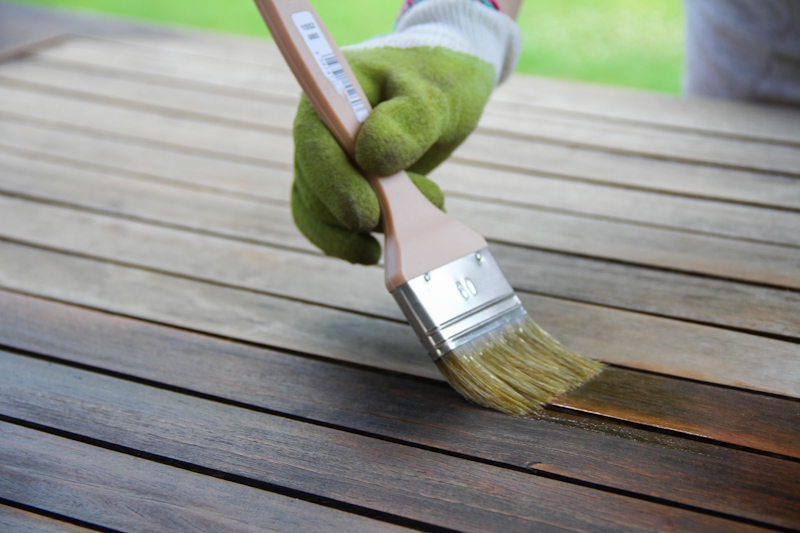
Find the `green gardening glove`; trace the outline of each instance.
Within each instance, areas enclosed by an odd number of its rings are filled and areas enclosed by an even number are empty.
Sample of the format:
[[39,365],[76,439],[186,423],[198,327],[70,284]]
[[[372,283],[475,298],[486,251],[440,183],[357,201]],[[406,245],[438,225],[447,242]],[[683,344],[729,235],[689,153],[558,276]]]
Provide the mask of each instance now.
[[[358,167],[371,174],[390,175],[405,169],[422,193],[439,208],[443,208],[444,198],[438,186],[424,176],[449,157],[474,129],[498,79],[512,70],[519,50],[517,27],[510,18],[473,0],[426,0],[403,13],[395,33],[369,41],[343,52],[374,109],[364,123],[357,139],[354,164],[339,146],[306,98],[302,97],[294,125],[295,155],[295,178],[292,190],[292,211],[296,225],[307,238],[326,253],[355,263],[374,264],[380,259],[381,246],[370,233],[380,231],[380,208],[376,195]],[[489,57],[483,53],[493,42],[501,51]],[[463,46],[483,38],[484,47]],[[475,35],[464,35],[465,25]]]

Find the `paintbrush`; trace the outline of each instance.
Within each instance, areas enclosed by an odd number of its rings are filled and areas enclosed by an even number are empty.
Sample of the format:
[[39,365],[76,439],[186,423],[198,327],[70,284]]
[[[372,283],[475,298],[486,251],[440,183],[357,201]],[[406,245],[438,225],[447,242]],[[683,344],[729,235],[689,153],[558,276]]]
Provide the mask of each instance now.
[[[445,378],[460,393],[473,402],[508,413],[520,415],[532,412],[559,395],[580,385],[600,371],[602,364],[570,351],[540,328],[528,316],[519,299],[501,271],[482,236],[438,209],[425,198],[404,172],[389,176],[364,175],[377,194],[381,207],[385,238],[384,261],[386,285]],[[361,124],[371,112],[370,105],[347,62],[308,0],[254,0],[275,41],[306,95],[330,131],[353,160],[356,140]]]

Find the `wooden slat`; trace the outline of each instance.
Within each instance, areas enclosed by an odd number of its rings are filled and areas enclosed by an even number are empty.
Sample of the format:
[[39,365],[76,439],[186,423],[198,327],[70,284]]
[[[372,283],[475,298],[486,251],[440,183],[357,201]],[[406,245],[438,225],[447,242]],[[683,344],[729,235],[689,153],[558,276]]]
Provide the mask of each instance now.
[[[550,174],[571,178],[640,187],[671,192],[737,200],[741,202],[799,208],[800,196],[785,178],[766,174],[687,164],[629,156],[594,150],[581,150],[557,144],[507,139],[498,142],[496,137],[477,131],[465,144],[464,149],[456,153],[456,158],[507,167],[511,161],[519,171]],[[105,113],[94,110],[84,98],[71,98],[69,106],[58,105],[58,92],[46,91],[31,95],[6,83],[0,89],[0,94],[17,105],[4,108],[9,112],[20,113],[47,120],[58,120],[65,124],[74,124],[106,130],[110,127],[125,135],[148,136],[129,122],[134,120],[124,107],[137,108],[134,104],[113,110],[123,116],[113,120]],[[209,141],[205,143],[208,151],[230,150],[239,155],[244,144],[259,145],[250,143],[242,136],[240,144],[232,147],[223,139],[219,142]],[[202,139],[207,128],[200,132],[191,131],[181,138],[179,127],[174,134],[167,135],[171,139]],[[525,149],[510,158],[503,148],[524,143]],[[276,154],[265,147],[255,148],[256,157]],[[174,111],[184,117],[193,116],[199,119],[203,116]],[[285,149],[282,153],[284,158],[292,152]],[[35,104],[26,103],[33,96]],[[140,111],[148,111],[146,107],[139,106]],[[146,120],[147,114],[143,114],[139,120]],[[285,127],[287,134],[290,125],[287,121]],[[264,143],[273,144],[267,137]],[[206,109],[215,107],[210,102]],[[77,106],[76,112],[69,111]]]
[[37,431],[0,422],[0,475],[4,481],[0,493],[7,499],[102,526],[127,531],[269,531],[304,530],[315,531],[341,530],[354,531],[409,531],[391,525],[261,490],[76,442]]
[[649,530],[677,523],[684,530],[757,530],[752,526],[579,486],[406,446],[230,406],[71,368],[61,367],[0,352],[4,376],[13,367],[18,379],[4,388],[9,394],[1,397],[4,410],[27,420],[107,442],[212,469],[423,522],[464,531],[550,529],[594,530],[598,527],[621,527],[631,530]]
[[[448,211],[460,220],[469,220],[472,227],[488,237],[524,245],[693,272],[697,272],[788,287],[800,287],[800,272],[796,267],[800,254],[800,249],[692,234],[684,232],[521,207],[478,202],[452,197],[448,202]],[[214,215],[217,220],[208,224],[214,226],[222,222],[227,226],[236,226],[235,233],[226,228],[228,234],[258,239],[264,234],[264,221],[268,216],[279,213],[281,209],[268,209],[254,202],[230,198],[221,198],[218,207],[211,213],[188,207],[190,198],[199,192],[163,187],[155,183],[140,183],[130,179],[110,180],[106,173],[78,170],[69,167],[0,154],[0,160],[4,164],[2,186],[4,191],[87,205],[114,194],[113,187],[143,191],[138,194],[125,194],[125,201],[113,200],[116,208],[145,203],[148,213],[160,212],[158,219],[184,225],[190,220]],[[286,221],[281,225],[283,234],[292,240],[292,246],[312,248],[305,240],[297,234],[286,214],[280,214]],[[192,212],[179,215],[173,201],[165,202],[156,190],[174,198],[179,194],[184,198],[179,204]],[[243,209],[235,208],[225,217],[222,205],[244,205]],[[247,212],[258,214],[256,219],[243,224]],[[533,232],[528,228],[548,228]],[[216,202],[209,194],[204,199]]]
[[700,131],[740,138],[746,138],[800,144],[800,113],[791,107],[711,98],[691,97],[681,97],[646,91],[584,83],[580,83],[530,76],[514,76],[495,93],[494,99],[507,108],[519,109],[522,104],[555,111],[606,117],[612,120],[654,124],[671,128]]
[[[787,107],[727,101],[722,99],[678,97],[661,93],[522,75],[516,75],[497,90],[493,98],[499,108],[519,109],[523,106],[562,114],[566,113],[663,126],[669,128],[694,130],[741,138],[750,138],[800,144],[800,113]],[[272,90],[265,81],[269,67],[282,69],[283,61],[271,44],[253,40],[233,40],[209,42],[205,35],[195,39],[156,43],[133,37],[123,37],[115,41],[76,39],[56,49],[46,51],[48,56],[81,63],[107,67],[111,65],[137,72],[183,77],[192,81],[246,88],[256,91]],[[211,80],[204,74],[210,70],[218,74]]]
[[[57,353],[64,359],[310,419],[518,467],[558,472],[565,476],[775,524],[791,525],[800,521],[791,471],[800,468],[797,464],[587,420],[575,420],[546,412],[534,419],[510,418],[487,410],[467,406],[450,391],[433,384],[342,367],[95,312],[21,296],[0,292],[1,310],[15,308],[16,312],[3,314],[1,337],[6,345],[47,354]],[[800,456],[795,424],[776,426],[776,417],[754,418],[735,441],[741,445],[763,443],[762,434],[774,435],[764,448]],[[764,403],[760,397],[748,394],[738,400],[746,406]],[[739,492],[724,490],[724,486],[747,486],[751,492],[743,501]],[[681,390],[689,398],[697,398],[704,387],[690,384],[696,391]],[[687,415],[676,410],[665,418]],[[714,426],[714,420],[705,420],[707,430]],[[785,405],[772,413],[784,413]],[[665,407],[675,398],[665,398]],[[635,466],[640,459],[647,465]]]
[[76,203],[84,208],[181,227],[262,243],[268,243],[313,252],[318,252],[297,230],[292,221],[289,207],[266,203],[256,198],[248,199],[217,195],[207,191],[192,190],[91,170],[64,166],[0,153],[0,188],[4,193],[33,197],[50,202]]
[[25,154],[30,157],[71,163],[80,167],[171,183],[177,183],[187,187],[236,194],[259,199],[288,202],[292,168],[287,164],[273,165],[241,162],[170,150],[168,146],[153,146],[95,135],[86,131],[62,130],[31,123],[0,120],[0,147],[6,152]]
[[[0,248],[6,258],[0,281],[4,286],[100,308],[248,340],[370,364],[430,377],[439,377],[424,357],[413,335],[404,323],[371,320],[367,317],[316,306],[309,306],[264,294],[260,294],[54,253],[2,242]],[[617,363],[733,385],[747,383],[749,387],[797,396],[797,345],[748,335],[632,313],[522,294],[523,303],[544,328],[583,353]],[[182,263],[193,278],[221,272],[229,258],[221,255],[219,266],[205,271],[176,256],[187,256],[179,247],[162,263],[154,263],[145,243],[141,251],[124,257],[169,271]],[[363,295],[375,295],[365,301],[382,301],[381,307],[389,305],[381,283],[365,283],[366,277],[338,279],[324,290],[334,291],[322,301],[336,301],[336,293],[362,283]],[[258,266],[266,271],[265,255],[256,255]],[[189,298],[195,303],[189,309],[179,303]],[[120,252],[137,241],[123,240]],[[359,276],[358,270],[344,271],[344,275]],[[372,314],[370,306],[357,309]],[[102,245],[102,239],[93,239],[99,249]],[[760,353],[759,360],[753,360],[752,353]],[[159,241],[145,238],[140,243]],[[384,355],[376,360],[376,352]]]
[[[502,265],[517,287],[617,306],[720,324],[781,335],[797,336],[800,323],[797,318],[798,297],[796,293],[692,277],[655,270],[648,270],[572,256],[559,261],[562,256],[531,250],[522,250],[495,244],[494,251],[504,253]],[[49,130],[15,125],[11,130],[13,139],[27,136],[30,144],[45,143],[50,152],[66,156],[87,151],[91,160],[106,157],[135,174],[121,174],[142,179],[160,179],[147,172],[157,172],[167,180],[194,182],[201,190],[239,192],[252,191],[252,200],[286,197],[290,176],[280,172],[265,172],[263,168],[193,156],[89,137],[50,134]],[[241,225],[234,222],[253,206],[245,202],[235,202],[231,208],[230,222],[212,230],[262,241],[270,234],[278,234],[270,240],[311,251],[310,245],[298,236],[287,214],[282,218],[268,217],[268,229],[254,219],[258,233],[242,234]],[[197,202],[196,207],[177,212],[180,219],[165,217],[149,209],[137,209],[136,216],[190,226],[212,201],[207,195],[195,196],[183,192],[183,200],[174,204],[177,208]],[[115,181],[107,172],[121,173],[99,166],[105,184],[79,196],[84,198],[97,197],[96,190],[106,191]],[[26,162],[18,157],[4,158],[8,162],[10,171],[24,174],[29,170]],[[770,227],[792,234],[792,227],[785,221]],[[548,275],[547,264],[558,260],[557,275]],[[109,202],[87,204],[83,205],[108,210]],[[644,295],[630,285],[635,281],[646,286]],[[71,173],[84,177],[93,175],[80,169]],[[603,283],[595,283],[591,278],[602,275],[607,278]],[[172,189],[162,189],[169,199],[175,198]],[[222,201],[213,209],[218,213],[226,203]],[[770,219],[759,211],[755,220]],[[565,275],[564,270],[576,271],[574,277]],[[283,242],[279,235],[295,237]],[[122,193],[128,198],[137,196],[127,191]],[[716,311],[710,313],[705,309],[712,305]],[[66,177],[60,177],[57,182],[71,181]],[[25,179],[27,192],[33,190]],[[553,187],[553,195],[557,197],[558,187]]]
[[[527,204],[539,208],[562,210],[613,219],[652,224],[673,228],[780,244],[800,245],[800,236],[795,229],[800,223],[800,213],[662,194],[540,176],[519,174],[495,169],[488,169],[451,162],[434,173],[434,178],[448,195],[455,194],[475,199]],[[56,129],[33,123],[6,121],[0,129],[0,145],[37,156],[90,164],[92,168],[128,172],[144,179],[157,179],[214,190],[287,201],[291,177],[287,163],[285,172],[249,164],[197,156],[100,137],[83,132]]]
[[473,199],[489,200],[589,215],[597,217],[738,238],[750,239],[764,242],[800,246],[800,236],[796,230],[800,225],[800,213],[666,194],[561,179],[472,166],[452,161],[436,170],[431,176],[447,194],[455,194]]
[[[704,135],[684,131],[672,132],[641,125],[602,123],[581,117],[562,117],[522,112],[522,118],[518,109],[512,112],[495,111],[491,107],[483,116],[480,126],[484,132],[492,132],[502,143],[508,136],[645,156],[747,169],[796,174],[800,164],[800,148]],[[153,83],[153,80],[119,79],[112,72],[71,68],[66,64],[44,58],[31,58],[25,61],[4,65],[0,70],[0,78],[48,89],[54,89],[82,98],[91,97],[99,102],[109,100],[123,106],[127,102],[231,120],[247,124],[284,128],[291,124],[295,109],[295,102],[272,102],[267,99],[248,99],[220,94],[212,94]]]
[[11,507],[0,505],[0,526],[5,533],[25,533],[33,531],[40,533],[88,533],[92,530],[82,527],[30,512],[24,511]]
[[[100,216],[70,209],[0,196],[0,237],[116,261],[121,261],[269,293],[399,320],[404,319],[394,301],[384,293],[381,269],[346,264],[334,259],[216,238]],[[515,288],[590,302],[609,303],[649,312],[669,311],[672,316],[739,327],[800,337],[800,318],[796,313],[800,300],[800,295],[791,292],[673,275],[657,271],[647,272],[631,267],[498,245],[492,249]],[[339,280],[339,284],[330,284],[329,279]]]
[[[0,235],[6,238],[164,270],[317,303],[402,320],[402,313],[382,289],[382,274],[379,270],[346,264],[337,260],[209,237],[110,219],[59,207],[0,197]],[[796,313],[800,300],[800,295],[792,292],[696,278],[573,257],[495,245],[492,249],[514,287],[530,291],[688,319],[796,337],[800,336],[800,318]],[[333,290],[339,285],[331,285],[328,279],[338,279],[348,290]]]

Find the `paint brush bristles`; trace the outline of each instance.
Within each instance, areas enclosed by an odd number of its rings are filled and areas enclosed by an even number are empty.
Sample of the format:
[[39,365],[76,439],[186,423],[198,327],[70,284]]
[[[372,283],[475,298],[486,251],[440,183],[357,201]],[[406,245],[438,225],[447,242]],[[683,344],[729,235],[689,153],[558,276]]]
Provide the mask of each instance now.
[[533,412],[560,395],[579,386],[599,373],[603,369],[603,364],[570,351],[526,316],[487,333],[457,348],[436,360],[437,367],[450,384],[467,399],[480,405],[515,415],[525,415]]

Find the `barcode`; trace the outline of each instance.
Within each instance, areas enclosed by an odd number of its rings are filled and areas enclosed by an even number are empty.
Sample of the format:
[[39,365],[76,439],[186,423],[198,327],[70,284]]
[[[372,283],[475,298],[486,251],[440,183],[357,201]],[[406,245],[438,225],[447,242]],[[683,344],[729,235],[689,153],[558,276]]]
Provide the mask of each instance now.
[[367,117],[368,111],[342,67],[336,56],[333,54],[322,56],[321,60],[329,67],[331,76],[336,80],[341,83],[344,88],[346,96],[359,121],[363,121]]

